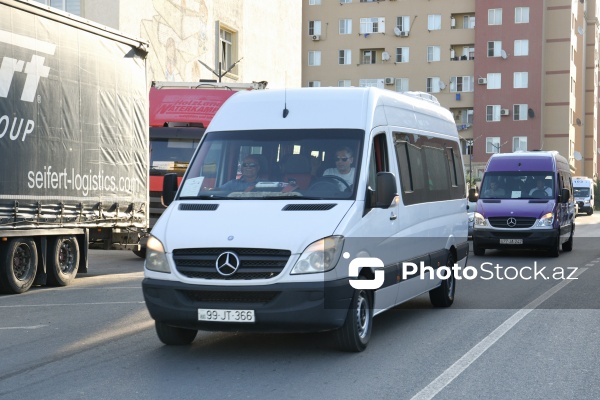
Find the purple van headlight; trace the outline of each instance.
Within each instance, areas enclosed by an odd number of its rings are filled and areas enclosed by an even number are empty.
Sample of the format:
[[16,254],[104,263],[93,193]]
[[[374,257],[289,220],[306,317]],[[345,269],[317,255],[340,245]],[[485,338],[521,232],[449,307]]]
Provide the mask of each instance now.
[[475,212],[474,215],[474,225],[477,226],[487,226],[487,222],[483,215],[477,212]]
[[553,213],[547,213],[540,218],[536,224],[536,227],[552,227],[553,223],[554,217]]

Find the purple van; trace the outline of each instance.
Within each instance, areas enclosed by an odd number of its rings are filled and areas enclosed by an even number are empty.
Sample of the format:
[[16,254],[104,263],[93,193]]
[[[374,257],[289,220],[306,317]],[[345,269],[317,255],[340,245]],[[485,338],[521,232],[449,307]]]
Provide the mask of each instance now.
[[[474,216],[473,245],[474,254],[480,256],[485,254],[485,249],[510,249],[533,248],[546,250],[550,256],[558,257],[561,245],[563,251],[572,251],[575,223],[575,207],[572,196],[572,178],[567,160],[556,151],[530,151],[493,155],[488,162],[483,178],[477,202],[477,211]],[[469,199],[473,202],[476,198],[476,193],[470,193]]]

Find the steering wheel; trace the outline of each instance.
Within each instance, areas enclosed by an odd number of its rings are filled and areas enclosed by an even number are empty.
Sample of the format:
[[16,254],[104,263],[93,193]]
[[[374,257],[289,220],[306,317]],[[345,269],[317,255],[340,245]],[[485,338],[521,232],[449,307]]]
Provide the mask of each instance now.
[[531,196],[537,198],[547,198],[548,196],[546,191],[541,189],[536,189],[535,191],[531,193]]
[[342,183],[344,187],[342,191],[347,192],[345,191],[350,191],[350,185],[343,179],[337,176],[333,175],[325,175],[320,178],[310,186],[309,190],[318,190],[319,186],[323,186],[325,191],[340,191],[339,187],[340,187],[339,183]]

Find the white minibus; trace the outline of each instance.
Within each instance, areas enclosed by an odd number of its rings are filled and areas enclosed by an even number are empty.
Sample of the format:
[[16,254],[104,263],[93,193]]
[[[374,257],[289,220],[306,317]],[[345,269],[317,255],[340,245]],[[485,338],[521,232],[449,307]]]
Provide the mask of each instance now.
[[371,335],[373,316],[427,292],[434,307],[449,307],[454,301],[456,282],[452,267],[465,267],[468,253],[466,189],[458,134],[452,114],[428,94],[403,94],[376,88],[302,88],[235,93],[218,111],[197,148],[179,188],[176,176],[165,176],[163,198],[169,206],[154,227],[149,238],[143,284],[144,297],[162,343],[178,345],[192,343],[198,330],[217,331],[282,332],[333,331],[342,350],[364,351]]

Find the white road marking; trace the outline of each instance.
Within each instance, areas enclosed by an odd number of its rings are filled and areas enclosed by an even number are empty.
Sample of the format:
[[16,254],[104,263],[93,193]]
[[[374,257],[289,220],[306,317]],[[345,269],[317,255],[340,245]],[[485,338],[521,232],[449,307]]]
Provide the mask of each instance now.
[[[544,293],[514,314],[466,353],[457,361],[429,384],[414,396],[411,400],[430,400],[447,386],[505,334],[521,320],[537,307],[572,281],[573,280],[565,280]],[[572,276],[576,277],[588,269],[586,268],[581,268]]]
[[42,328],[47,326],[49,325],[34,325],[36,326],[31,326],[13,327],[0,327],[0,330],[29,330]]

